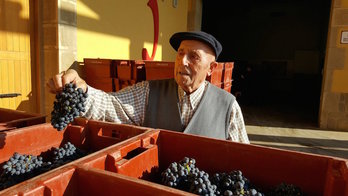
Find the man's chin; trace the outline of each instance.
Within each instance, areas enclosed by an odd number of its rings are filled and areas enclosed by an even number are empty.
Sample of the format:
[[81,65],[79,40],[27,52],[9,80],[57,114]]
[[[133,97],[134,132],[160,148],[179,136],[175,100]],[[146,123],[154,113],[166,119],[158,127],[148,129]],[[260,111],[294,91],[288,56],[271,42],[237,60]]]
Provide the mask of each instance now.
[[183,84],[187,84],[190,83],[190,78],[188,77],[180,77],[179,81]]
[[184,86],[188,86],[186,85],[190,82],[181,78],[177,78],[176,81],[179,86],[183,87]]

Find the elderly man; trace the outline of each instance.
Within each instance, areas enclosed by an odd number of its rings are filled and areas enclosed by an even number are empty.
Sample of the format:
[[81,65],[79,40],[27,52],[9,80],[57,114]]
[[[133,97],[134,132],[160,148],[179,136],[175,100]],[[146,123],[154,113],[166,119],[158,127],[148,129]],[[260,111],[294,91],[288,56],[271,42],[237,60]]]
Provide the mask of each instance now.
[[217,59],[222,50],[221,44],[210,34],[200,31],[184,32],[175,33],[170,39],[170,44],[177,52],[175,63],[174,75],[174,79],[148,81],[144,81],[131,86],[114,93],[107,93],[89,86],[79,76],[76,71],[71,69],[55,76],[49,80],[48,85],[52,93],[60,92],[64,84],[72,82],[89,94],[86,102],[86,112],[82,115],[89,119],[101,120],[113,122],[165,129],[215,138],[220,139],[226,139],[238,142],[249,143],[249,140],[245,128],[242,112],[234,96],[227,92],[212,85],[204,79],[209,76],[217,65],[216,59]]

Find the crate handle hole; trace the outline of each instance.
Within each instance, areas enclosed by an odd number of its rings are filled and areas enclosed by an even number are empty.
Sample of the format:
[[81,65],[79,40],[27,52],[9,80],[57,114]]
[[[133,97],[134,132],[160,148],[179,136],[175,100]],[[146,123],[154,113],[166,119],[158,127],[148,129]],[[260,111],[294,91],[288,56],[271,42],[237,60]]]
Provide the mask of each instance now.
[[112,130],[111,133],[111,137],[116,138],[120,138],[120,131],[114,130]]
[[138,155],[146,151],[147,149],[148,148],[139,147],[135,149],[127,153],[128,154],[124,157],[122,158],[129,160]]

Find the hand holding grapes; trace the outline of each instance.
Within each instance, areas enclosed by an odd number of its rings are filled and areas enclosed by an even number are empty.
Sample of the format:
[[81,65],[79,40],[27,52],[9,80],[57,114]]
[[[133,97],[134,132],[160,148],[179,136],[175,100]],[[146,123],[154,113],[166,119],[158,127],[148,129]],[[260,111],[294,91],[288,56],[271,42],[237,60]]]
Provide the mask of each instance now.
[[70,70],[64,71],[50,78],[46,85],[51,93],[56,94],[59,92],[61,92],[65,84],[71,83],[76,84],[77,89],[78,88],[80,88],[84,91],[82,92],[86,92],[87,88],[87,86],[86,82],[82,79],[80,77],[76,71],[72,69],[68,69]]
[[78,73],[74,69],[69,69],[69,70],[61,72],[50,79],[47,84],[50,92],[56,94],[56,99],[54,103],[53,111],[51,113],[51,123],[53,127],[60,131],[62,130],[77,117],[81,115],[85,110],[85,104],[87,96],[86,89],[87,89],[87,85],[85,81],[79,77]]

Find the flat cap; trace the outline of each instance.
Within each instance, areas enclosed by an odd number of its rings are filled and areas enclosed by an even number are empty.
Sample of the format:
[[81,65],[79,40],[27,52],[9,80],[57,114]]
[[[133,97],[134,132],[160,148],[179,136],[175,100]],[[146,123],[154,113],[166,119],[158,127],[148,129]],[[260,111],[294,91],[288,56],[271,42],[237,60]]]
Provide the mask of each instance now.
[[170,39],[170,43],[173,48],[177,51],[180,45],[183,40],[195,40],[203,42],[207,44],[214,50],[216,59],[217,59],[222,50],[222,46],[218,40],[213,36],[212,35],[202,31],[192,31],[188,32],[180,32],[173,34],[171,38]]

